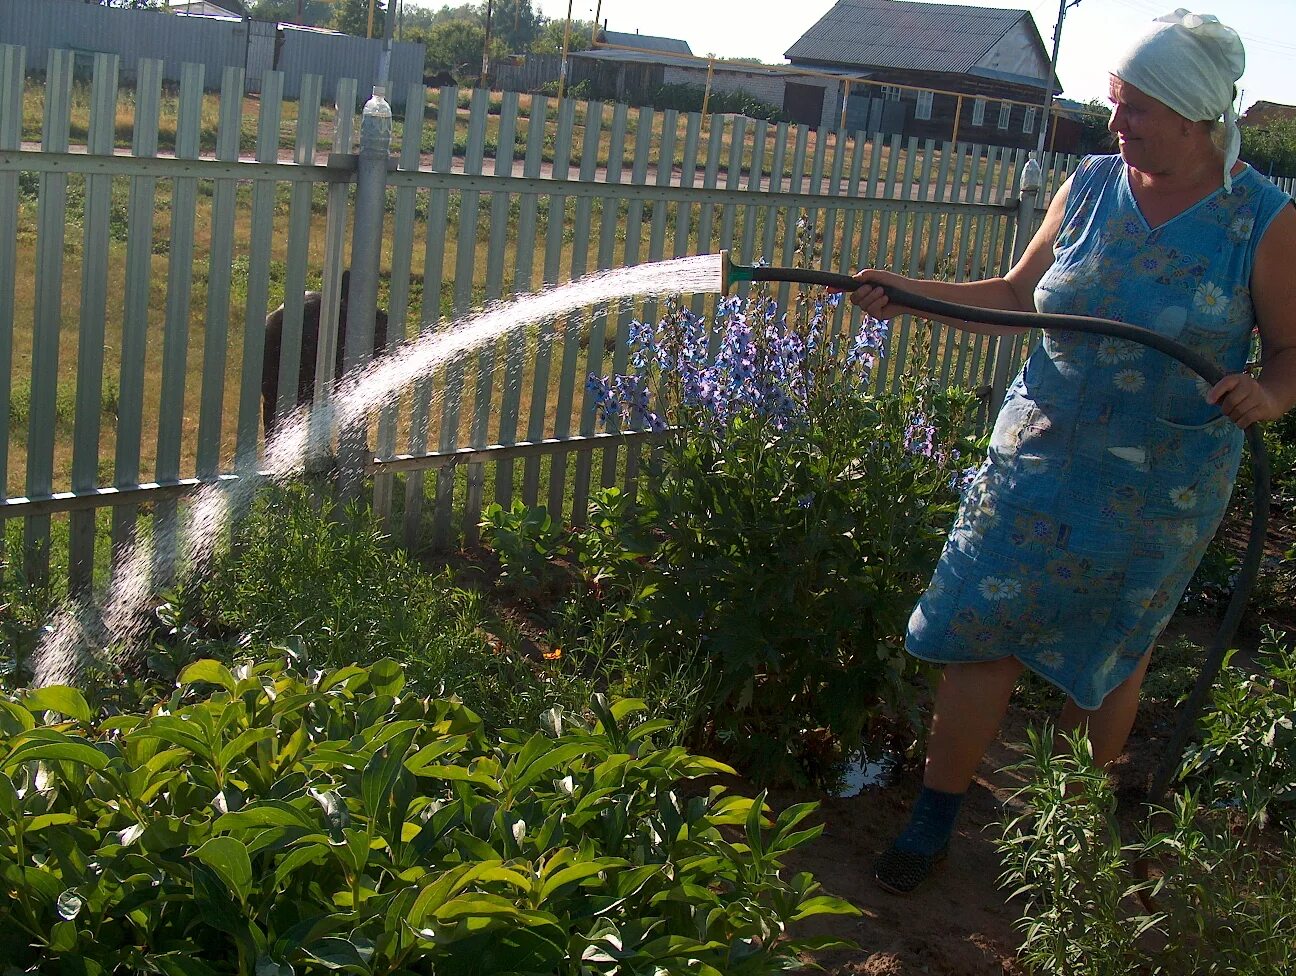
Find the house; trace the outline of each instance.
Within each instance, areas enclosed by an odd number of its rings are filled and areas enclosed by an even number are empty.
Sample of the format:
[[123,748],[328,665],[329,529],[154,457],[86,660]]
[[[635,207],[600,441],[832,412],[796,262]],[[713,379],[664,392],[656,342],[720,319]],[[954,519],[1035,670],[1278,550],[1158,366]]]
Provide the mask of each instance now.
[[[596,48],[572,54],[572,84],[588,79],[593,90],[601,96],[634,103],[648,103],[656,91],[664,85],[688,85],[714,93],[741,92],[776,108],[785,108],[788,90],[794,90],[807,79],[783,66],[764,66],[750,63],[721,61],[694,55],[687,41],[637,33],[615,32],[604,29],[599,32]],[[833,114],[832,95],[819,86],[813,89],[817,99],[813,122],[818,125],[822,117]]]
[[1287,105],[1260,100],[1252,104],[1246,111],[1239,120],[1239,126],[1263,129],[1275,124],[1286,123],[1296,121],[1296,106]]
[[[960,140],[1034,149],[1050,72],[1050,58],[1029,11],[894,0],[838,0],[831,9],[784,53],[795,68],[868,79],[851,83],[845,93],[846,124],[849,129],[897,132],[922,138]],[[817,100],[812,93],[802,93],[804,121],[810,122]],[[833,89],[833,82],[821,78],[816,87]],[[829,115],[813,121],[835,124]],[[1054,92],[1062,86],[1052,77]]]
[[166,5],[169,12],[194,16],[225,17],[234,17],[243,18],[247,16],[248,11],[242,0],[167,0]]

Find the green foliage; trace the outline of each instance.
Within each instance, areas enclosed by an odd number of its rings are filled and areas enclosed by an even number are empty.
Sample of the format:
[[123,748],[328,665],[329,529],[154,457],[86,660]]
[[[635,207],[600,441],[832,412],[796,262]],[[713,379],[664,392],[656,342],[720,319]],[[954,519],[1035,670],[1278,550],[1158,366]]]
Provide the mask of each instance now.
[[[444,69],[463,74],[475,76],[480,73],[485,42],[485,30],[481,24],[462,20],[448,20],[430,28],[421,36],[426,50],[425,67],[431,71]],[[507,54],[507,47],[501,39],[492,37],[492,60]]]
[[551,563],[561,544],[564,534],[560,526],[556,525],[544,506],[530,507],[518,500],[507,510],[497,503],[490,504],[483,513],[481,524],[484,540],[492,547],[500,561],[503,580],[522,585],[537,584],[558,571]]
[[1084,106],[1085,111],[1079,116],[1081,131],[1079,149],[1080,153],[1110,153],[1114,151],[1112,134],[1108,130],[1111,113],[1111,107],[1100,99],[1090,99]]
[[1138,972],[1136,938],[1147,926],[1147,919],[1127,919],[1123,903],[1132,887],[1115,813],[1116,800],[1105,772],[1094,765],[1088,740],[1069,736],[1066,750],[1057,756],[1051,728],[1029,732],[1030,760],[1017,769],[1029,776],[1029,783],[1014,796],[1027,810],[1006,825],[999,847],[1004,862],[1003,885],[1012,889],[1012,898],[1025,897],[1025,909],[1019,925],[1026,937],[1020,955],[1031,972],[1074,976]]
[[1182,773],[1207,801],[1236,805],[1249,821],[1264,824],[1274,815],[1289,827],[1296,822],[1296,645],[1284,643],[1273,629],[1267,631],[1257,658],[1257,672],[1248,675],[1233,667],[1224,667],[1214,689],[1212,709],[1202,718],[1202,739],[1187,750]]
[[[564,18],[542,19],[529,49],[536,54],[562,54],[564,37],[567,30],[567,20]],[[593,46],[592,42],[594,23],[573,18],[567,38],[567,52],[588,50]]]
[[404,695],[403,671],[394,662],[301,674],[276,661],[235,667],[204,659],[188,667],[164,700],[105,716],[74,688],[50,687],[0,700],[0,959],[26,972],[199,974],[412,973],[768,973],[797,966],[797,952],[815,944],[783,939],[791,921],[855,909],[822,894],[808,874],[782,879],[782,859],[822,829],[803,825],[814,805],[798,804],[770,820],[761,801],[728,795],[721,787],[681,792],[689,780],[728,771],[718,763],[654,744],[663,721],[642,721],[642,703],[593,701],[594,720],[587,724],[554,709],[542,731],[486,737],[481,720],[459,702]]
[[[1003,883],[1026,902],[1020,926],[1026,936],[1021,955],[1031,973],[1105,976],[1112,973],[1167,974],[1291,973],[1296,965],[1296,841],[1290,818],[1296,783],[1296,739],[1291,730],[1296,699],[1296,649],[1282,646],[1271,632],[1261,657],[1269,676],[1244,678],[1227,667],[1216,687],[1213,708],[1202,718],[1202,742],[1188,750],[1182,772],[1194,789],[1174,797],[1170,809],[1155,811],[1132,844],[1121,842],[1112,785],[1105,771],[1095,768],[1087,741],[1072,737],[1059,755],[1051,731],[1030,734],[1030,760],[1019,769],[1029,781],[1016,797],[1026,811],[1006,825],[999,845],[1004,867]],[[1151,872],[1135,873],[1137,864],[1156,865]]]
[[[710,98],[706,100],[707,110],[710,114],[738,114],[775,122],[789,121],[790,117],[778,106],[763,102],[746,91],[712,91]],[[694,84],[677,83],[661,85],[651,96],[648,103],[659,109],[673,109],[683,112],[701,112],[704,103],[705,87]]]
[[372,34],[369,33],[370,0],[339,0],[335,5],[332,27],[339,32],[362,37],[384,37],[387,0],[373,0]]
[[326,0],[261,0],[248,4],[248,15],[254,19],[314,26],[327,26],[333,18],[333,5]]
[[176,626],[210,638],[302,644],[318,662],[337,666],[395,656],[410,664],[412,680],[423,690],[447,689],[466,695],[491,715],[494,708],[477,700],[476,683],[481,672],[483,694],[491,685],[483,661],[491,656],[478,628],[482,616],[478,600],[452,584],[447,576],[429,574],[387,539],[367,514],[342,512],[325,503],[317,512],[304,485],[261,491],[249,516],[235,533],[235,542],[219,554],[208,571],[181,584],[174,598]]
[[1262,173],[1278,177],[1296,177],[1296,119],[1273,120],[1265,125],[1248,125],[1241,128],[1242,138],[1241,157]]

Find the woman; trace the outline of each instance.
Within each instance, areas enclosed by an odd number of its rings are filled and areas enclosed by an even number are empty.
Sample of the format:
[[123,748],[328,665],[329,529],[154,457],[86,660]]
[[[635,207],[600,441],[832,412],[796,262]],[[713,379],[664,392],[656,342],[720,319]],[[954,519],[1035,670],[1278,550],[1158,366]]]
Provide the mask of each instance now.
[[[1025,255],[1004,277],[969,283],[916,282],[884,271],[864,270],[851,302],[879,319],[909,311],[887,301],[885,285],[979,307],[1099,316],[1151,328],[1203,352],[1229,374],[1210,390],[1185,367],[1136,343],[1049,331],[1009,390],[992,436],[989,454],[964,500],[931,583],[912,614],[906,644],[916,657],[945,665],[936,698],[921,793],[905,830],[874,865],[879,885],[902,895],[916,888],[945,854],[961,801],[986,748],[994,738],[1021,668],[1028,667],[1068,693],[1060,727],[1086,727],[1097,763],[1106,764],[1122,753],[1151,651],[1197,566],[1227,505],[1247,425],[1275,419],[1296,403],[1296,212],[1288,197],[1237,158],[1239,142],[1231,102],[1245,59],[1238,35],[1214,18],[1180,11],[1160,19],[1117,63],[1110,78],[1111,130],[1119,139],[1119,156],[1087,157],[1054,198]],[[1258,379],[1244,372],[1253,328],[1261,334],[1263,367]],[[998,335],[1019,331],[954,321],[955,326]]]

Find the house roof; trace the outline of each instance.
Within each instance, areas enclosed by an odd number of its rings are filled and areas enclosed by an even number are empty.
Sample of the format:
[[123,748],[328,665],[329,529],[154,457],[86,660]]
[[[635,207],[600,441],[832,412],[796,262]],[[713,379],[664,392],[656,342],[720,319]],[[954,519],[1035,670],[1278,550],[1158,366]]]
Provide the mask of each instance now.
[[1296,120],[1296,107],[1279,103],[1275,103],[1261,100],[1254,103],[1245,112],[1238,123],[1243,126],[1263,126]]
[[599,42],[612,45],[655,51],[667,54],[692,55],[691,48],[686,41],[672,38],[632,33],[608,31],[600,31]]
[[[1028,10],[1000,9],[898,0],[840,0],[784,53],[787,59],[915,70],[966,73],[1025,17],[1042,53],[1048,58]],[[1040,78],[1033,81],[1041,88]]]

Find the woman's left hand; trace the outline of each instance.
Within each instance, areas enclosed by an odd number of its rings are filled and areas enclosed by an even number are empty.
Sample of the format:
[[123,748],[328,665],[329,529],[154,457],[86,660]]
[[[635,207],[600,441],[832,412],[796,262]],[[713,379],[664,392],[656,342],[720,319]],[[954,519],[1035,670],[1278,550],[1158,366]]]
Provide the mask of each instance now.
[[1240,428],[1244,430],[1254,423],[1277,419],[1283,412],[1278,400],[1258,381],[1247,373],[1235,373],[1226,376],[1209,391],[1206,398],[1209,403],[1219,405],[1222,411]]

